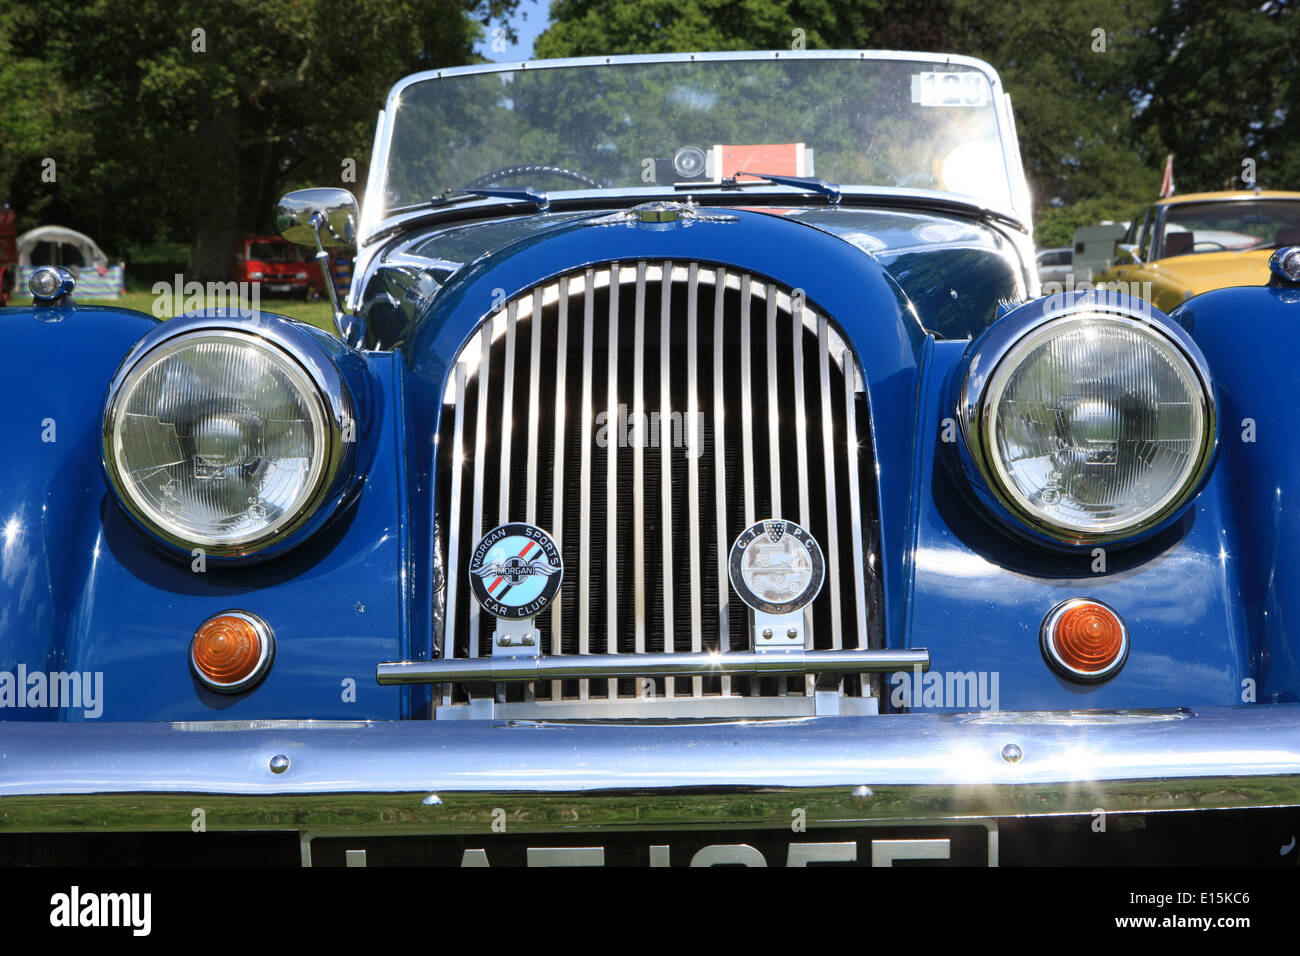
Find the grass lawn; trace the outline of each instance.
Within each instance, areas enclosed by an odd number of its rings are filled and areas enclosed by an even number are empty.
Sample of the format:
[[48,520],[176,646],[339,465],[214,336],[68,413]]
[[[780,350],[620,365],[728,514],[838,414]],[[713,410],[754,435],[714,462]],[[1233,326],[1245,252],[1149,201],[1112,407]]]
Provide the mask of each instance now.
[[[330,332],[334,331],[332,310],[327,300],[307,301],[292,297],[273,297],[268,295],[260,298],[260,310],[275,313],[309,323]],[[156,298],[151,291],[128,290],[124,296],[112,298],[78,298],[79,304],[116,306],[153,314]],[[163,297],[167,317],[171,317],[171,297]]]

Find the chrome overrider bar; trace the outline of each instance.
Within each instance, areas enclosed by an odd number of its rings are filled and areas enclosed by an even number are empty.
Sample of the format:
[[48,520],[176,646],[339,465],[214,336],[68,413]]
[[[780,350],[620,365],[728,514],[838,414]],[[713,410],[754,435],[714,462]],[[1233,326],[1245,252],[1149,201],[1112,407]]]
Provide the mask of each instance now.
[[810,827],[888,820],[1253,807],[1300,806],[1300,704],[1258,704],[1237,707],[1133,712],[1012,712],[954,715],[927,714],[663,724],[454,721],[219,721],[186,723],[0,722],[0,831],[179,831],[191,828],[195,808],[204,809],[208,831],[262,829],[391,833],[488,833],[504,809],[508,828],[520,832],[671,829],[693,826],[789,826],[793,809],[803,809]]
[[914,668],[929,669],[929,655],[926,649],[894,650],[807,650],[797,648],[780,651],[774,650],[715,653],[655,653],[604,655],[503,656],[446,660],[388,662],[377,664],[376,677],[379,684],[411,684],[478,681],[511,682],[563,679],[712,675],[781,675],[890,673]]

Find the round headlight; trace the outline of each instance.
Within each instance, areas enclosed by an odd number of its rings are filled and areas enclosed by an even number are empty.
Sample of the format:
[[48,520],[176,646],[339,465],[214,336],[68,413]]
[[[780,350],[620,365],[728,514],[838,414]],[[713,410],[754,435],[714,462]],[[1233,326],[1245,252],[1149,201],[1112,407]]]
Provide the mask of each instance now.
[[1058,540],[1083,543],[1132,536],[1161,523],[1189,498],[1203,473],[1214,436],[1212,395],[1208,381],[1174,340],[1154,326],[1123,315],[1082,313],[1045,322],[1012,345],[988,377],[978,408],[978,452],[987,481],[1004,505],[1031,527]]
[[179,335],[146,352],[119,379],[109,397],[104,423],[105,457],[111,479],[124,505],[139,521],[165,541],[187,549],[198,548],[217,556],[242,556],[261,550],[305,521],[320,500],[338,455],[334,416],[327,397],[307,369],[284,349],[257,336],[235,330],[211,329]]

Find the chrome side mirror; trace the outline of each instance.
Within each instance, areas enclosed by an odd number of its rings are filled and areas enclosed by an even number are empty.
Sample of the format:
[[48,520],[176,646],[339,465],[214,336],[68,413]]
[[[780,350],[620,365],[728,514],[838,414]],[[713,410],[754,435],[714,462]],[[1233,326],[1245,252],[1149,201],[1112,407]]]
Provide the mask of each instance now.
[[277,207],[276,226],[282,237],[294,244],[316,248],[316,258],[333,309],[337,335],[346,342],[350,341],[351,323],[343,310],[329,266],[328,249],[355,246],[358,209],[356,199],[349,191],[339,188],[314,188],[294,191],[283,196]]
[[291,243],[309,247],[319,245],[325,248],[355,246],[357,221],[359,217],[356,199],[349,191],[339,188],[314,188],[294,191],[283,196],[277,207],[276,226],[280,235]]
[[1116,251],[1115,260],[1117,264],[1129,264],[1140,265],[1142,262],[1138,245],[1127,243],[1116,243]]

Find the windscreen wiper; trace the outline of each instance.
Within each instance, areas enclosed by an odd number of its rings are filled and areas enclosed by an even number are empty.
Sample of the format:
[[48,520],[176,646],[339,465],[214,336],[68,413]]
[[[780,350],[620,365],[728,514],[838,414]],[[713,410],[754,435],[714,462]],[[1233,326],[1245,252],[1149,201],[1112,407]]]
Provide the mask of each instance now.
[[549,198],[545,192],[528,187],[521,188],[505,187],[477,187],[455,189],[433,199],[430,203],[434,207],[452,204],[457,200],[479,197],[512,199],[532,203],[539,211],[544,212],[549,209]]
[[827,196],[830,204],[838,204],[841,199],[841,192],[840,187],[820,178],[770,174],[746,171],[736,172],[735,176],[729,180],[723,179],[723,185],[743,185],[736,181],[736,177],[743,176],[749,176],[773,183],[807,189]]

